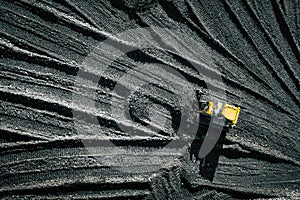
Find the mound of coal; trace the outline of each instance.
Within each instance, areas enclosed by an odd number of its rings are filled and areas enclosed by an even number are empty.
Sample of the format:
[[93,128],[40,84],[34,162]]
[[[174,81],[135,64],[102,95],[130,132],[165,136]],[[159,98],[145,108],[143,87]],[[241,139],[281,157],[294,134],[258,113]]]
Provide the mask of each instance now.
[[[12,1],[0,0],[0,155],[0,195],[1,199],[62,199],[66,198],[93,199],[215,199],[288,197],[292,199],[300,198],[300,82],[300,2],[296,0],[284,1],[280,0],[244,1],[225,0],[219,1],[167,0],[113,0],[107,1],[87,0],[20,0]],[[199,124],[197,101],[200,99],[223,101],[241,106],[241,112],[237,126],[229,131],[223,131],[216,145],[204,159],[197,158],[204,137],[209,135],[206,127]]]

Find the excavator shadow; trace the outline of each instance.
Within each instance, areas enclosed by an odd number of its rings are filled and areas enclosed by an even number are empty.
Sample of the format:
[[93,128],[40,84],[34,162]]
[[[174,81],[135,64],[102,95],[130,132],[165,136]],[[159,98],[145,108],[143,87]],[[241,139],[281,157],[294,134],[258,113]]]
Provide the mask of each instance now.
[[[221,134],[219,138],[215,138],[217,141],[213,148],[212,149],[205,157],[201,158],[199,156],[199,152],[203,144],[204,138],[205,138],[208,131],[208,127],[200,126],[195,137],[191,144],[190,151],[190,159],[193,160],[200,161],[199,168],[199,172],[201,176],[202,177],[212,182],[215,175],[216,169],[218,165],[219,158],[222,152],[224,142],[226,134],[228,131],[228,129],[225,129],[221,130],[215,129],[215,131],[221,131]],[[211,133],[211,128],[210,131]]]

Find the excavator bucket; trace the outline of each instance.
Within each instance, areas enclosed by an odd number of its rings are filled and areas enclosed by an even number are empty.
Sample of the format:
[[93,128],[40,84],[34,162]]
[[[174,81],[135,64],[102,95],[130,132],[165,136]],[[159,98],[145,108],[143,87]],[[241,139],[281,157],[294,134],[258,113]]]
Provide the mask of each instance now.
[[224,104],[224,105],[223,109],[222,114],[224,117],[226,119],[231,122],[231,125],[234,126],[236,125],[240,111],[240,107],[238,107],[232,106],[228,104]]

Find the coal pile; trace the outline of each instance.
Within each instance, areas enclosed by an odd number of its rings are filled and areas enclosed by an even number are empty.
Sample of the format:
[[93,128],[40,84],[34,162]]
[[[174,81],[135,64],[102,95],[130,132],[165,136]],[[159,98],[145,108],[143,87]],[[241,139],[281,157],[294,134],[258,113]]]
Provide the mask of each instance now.
[[[300,3],[296,0],[286,1],[278,0],[246,1],[222,0],[166,0],[113,0],[107,1],[87,0],[20,0],[12,1],[0,0],[0,77],[0,177],[0,199],[183,199],[261,199],[278,198],[295,199],[300,198]],[[239,106],[241,110],[237,126],[228,130],[220,130],[212,124],[206,126],[200,123],[198,100],[224,102]],[[199,156],[200,149],[207,145],[205,141],[214,141],[204,156]]]

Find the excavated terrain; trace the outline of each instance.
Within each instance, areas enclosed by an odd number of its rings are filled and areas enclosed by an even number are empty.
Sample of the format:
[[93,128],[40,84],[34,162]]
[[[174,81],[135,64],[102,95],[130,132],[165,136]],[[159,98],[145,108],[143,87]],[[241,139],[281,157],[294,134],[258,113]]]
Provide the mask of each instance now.
[[[241,0],[203,0],[199,1],[187,0],[101,0],[0,0],[0,155],[0,199],[196,199],[277,198],[300,199],[300,0]],[[208,127],[199,123],[198,99],[227,102],[242,108],[236,128],[221,131],[212,124]],[[204,158],[198,156],[199,150],[213,140],[218,142]]]

